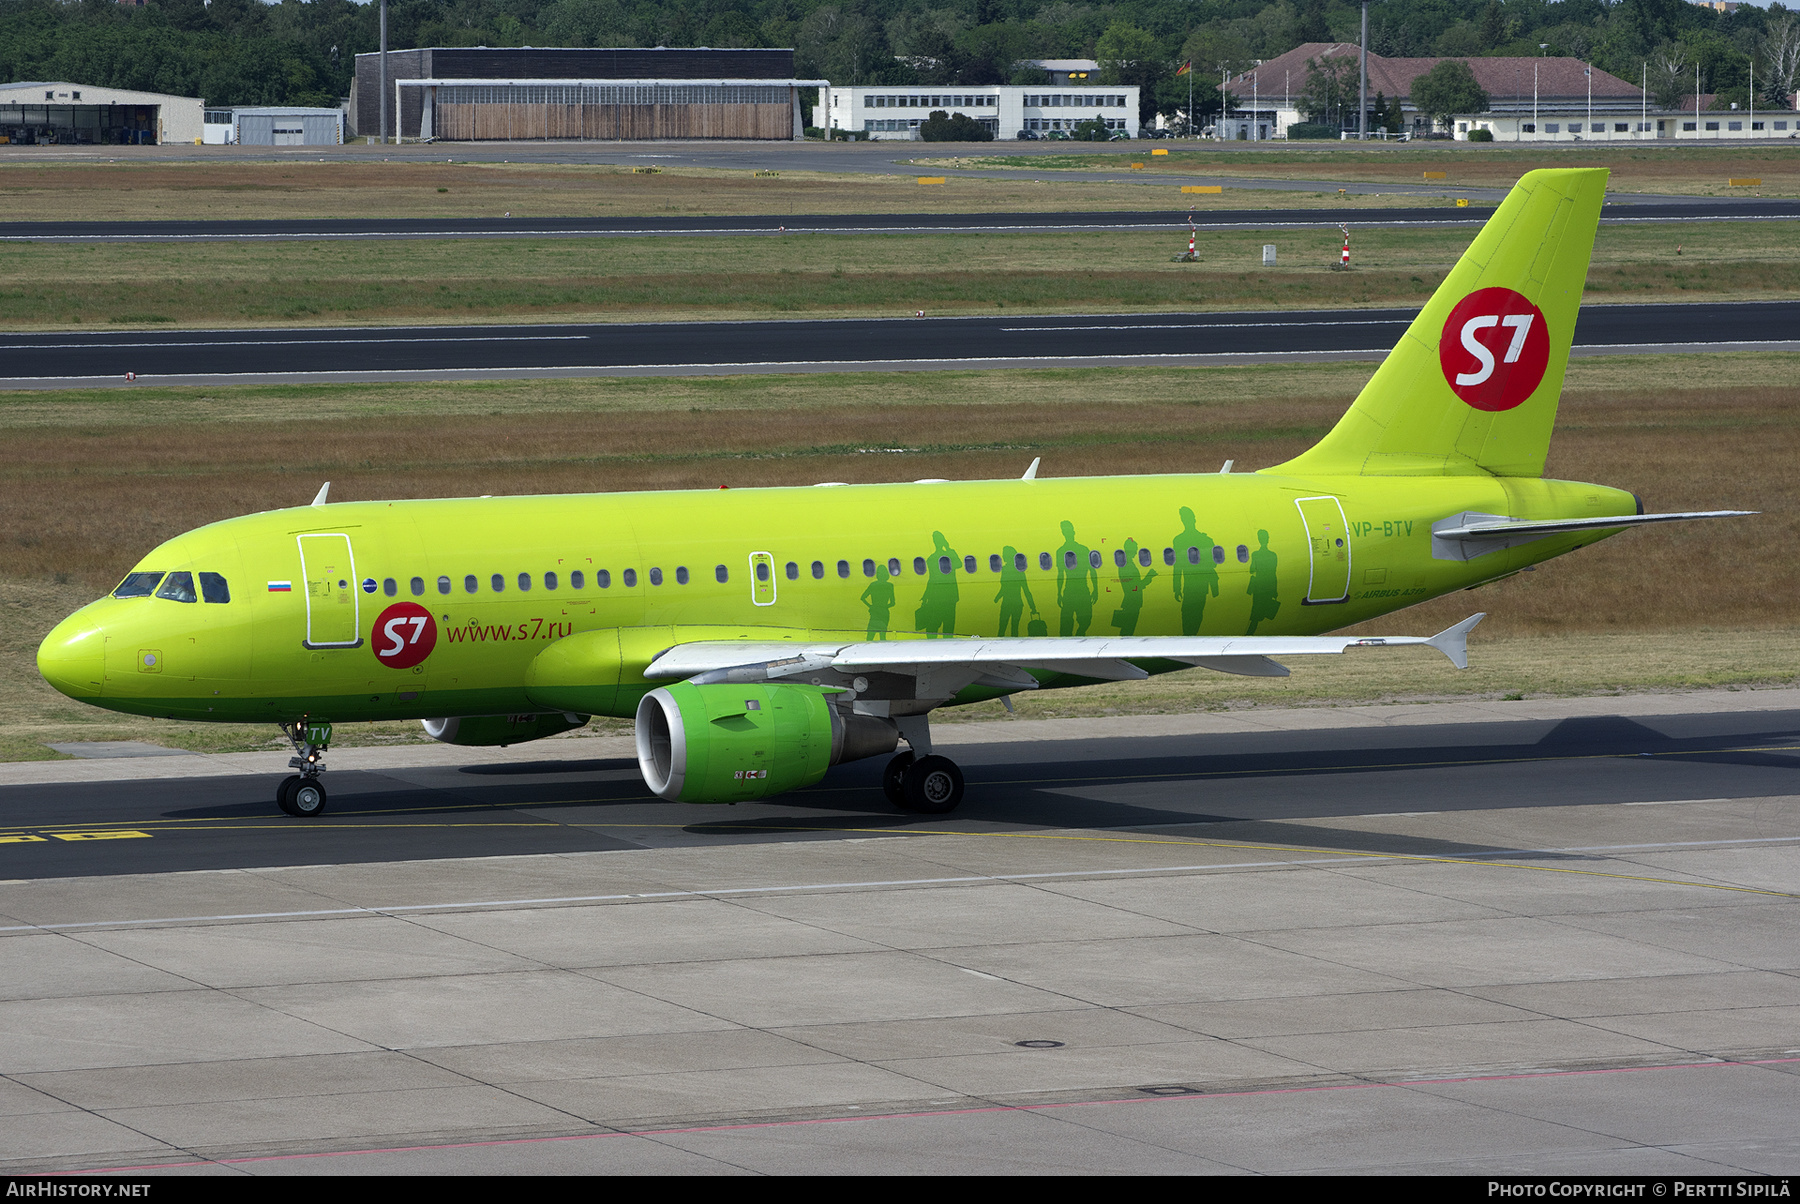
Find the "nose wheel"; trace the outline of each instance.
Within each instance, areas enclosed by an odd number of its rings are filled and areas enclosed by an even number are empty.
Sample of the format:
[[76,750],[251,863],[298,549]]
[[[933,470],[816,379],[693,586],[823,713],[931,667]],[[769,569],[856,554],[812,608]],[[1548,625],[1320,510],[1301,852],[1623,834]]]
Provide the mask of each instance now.
[[275,800],[280,810],[289,815],[300,818],[311,818],[324,814],[329,796],[318,777],[325,768],[322,757],[328,746],[331,725],[303,721],[293,724],[281,723],[281,730],[294,746],[296,755],[290,759],[289,766],[300,771],[283,780],[278,787]]
[[283,780],[277,791],[276,800],[280,809],[289,815],[301,818],[310,818],[321,814],[325,811],[328,796],[321,782],[298,775],[293,775]]

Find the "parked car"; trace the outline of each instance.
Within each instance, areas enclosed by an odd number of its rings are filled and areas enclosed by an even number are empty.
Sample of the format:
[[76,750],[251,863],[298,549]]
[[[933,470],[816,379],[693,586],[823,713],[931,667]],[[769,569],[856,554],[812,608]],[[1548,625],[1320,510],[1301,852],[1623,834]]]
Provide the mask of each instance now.
[[1033,141],[1040,140],[1039,136],[1036,132],[1022,129],[1016,133],[1015,140],[1024,141]]

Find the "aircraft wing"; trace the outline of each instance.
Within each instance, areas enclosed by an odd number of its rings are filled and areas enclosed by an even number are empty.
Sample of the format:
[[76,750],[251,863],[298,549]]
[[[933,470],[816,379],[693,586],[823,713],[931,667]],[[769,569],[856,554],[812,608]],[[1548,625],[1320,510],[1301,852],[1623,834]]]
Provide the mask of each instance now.
[[1035,689],[1035,670],[1100,680],[1131,680],[1150,676],[1136,661],[1173,661],[1239,675],[1286,676],[1289,671],[1272,657],[1341,653],[1357,647],[1428,646],[1439,650],[1459,668],[1467,667],[1467,633],[1486,615],[1479,613],[1431,637],[1362,637],[1336,636],[969,638],[919,639],[808,644],[705,641],[675,646],[656,656],[643,675],[651,679],[692,679],[698,684],[796,679],[835,686],[861,675],[889,674],[916,678],[916,698],[949,698],[970,684],[1000,689]]

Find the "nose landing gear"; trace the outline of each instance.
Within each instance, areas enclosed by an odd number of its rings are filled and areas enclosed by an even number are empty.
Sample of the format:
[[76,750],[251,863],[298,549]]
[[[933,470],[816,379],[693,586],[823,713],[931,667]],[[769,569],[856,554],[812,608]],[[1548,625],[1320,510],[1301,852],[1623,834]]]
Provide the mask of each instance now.
[[296,755],[290,759],[289,766],[300,772],[281,781],[276,793],[277,806],[286,814],[302,818],[315,817],[324,813],[329,798],[318,776],[326,769],[322,757],[328,748],[331,731],[330,723],[303,720],[295,723],[282,722],[279,727],[294,747]]

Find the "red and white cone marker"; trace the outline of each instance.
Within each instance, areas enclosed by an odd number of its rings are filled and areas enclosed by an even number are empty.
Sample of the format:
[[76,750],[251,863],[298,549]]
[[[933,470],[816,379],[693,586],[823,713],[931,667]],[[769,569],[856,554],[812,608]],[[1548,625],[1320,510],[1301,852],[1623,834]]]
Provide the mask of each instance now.
[[125,375],[125,379],[129,382],[136,381],[136,373],[128,371]]
[[1340,267],[1348,267],[1350,263],[1350,258],[1349,233],[1347,227],[1339,226],[1343,233],[1343,242],[1340,263]]

